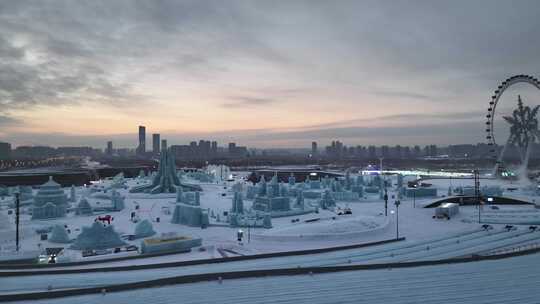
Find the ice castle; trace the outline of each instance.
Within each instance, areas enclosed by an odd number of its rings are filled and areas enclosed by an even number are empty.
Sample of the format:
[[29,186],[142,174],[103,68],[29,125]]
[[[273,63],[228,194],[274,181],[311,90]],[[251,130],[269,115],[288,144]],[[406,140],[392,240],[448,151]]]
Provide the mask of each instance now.
[[59,184],[54,181],[51,175],[48,182],[40,186],[40,188],[34,198],[34,202],[32,210],[32,219],[44,219],[64,217],[66,215],[66,211],[68,204],[68,199],[66,195]]
[[306,186],[304,183],[296,184],[294,177],[290,178],[289,179],[288,183],[279,183],[276,173],[268,184],[263,175],[257,187],[249,187],[245,196],[249,199],[254,189],[256,189],[257,193],[254,198],[252,208],[255,213],[262,214],[268,214],[272,217],[277,217],[297,215],[309,213],[315,211],[315,209],[311,207],[306,207],[303,202],[305,192],[301,194],[301,204],[295,203],[293,207],[292,204],[291,197],[298,197]]
[[171,222],[176,224],[180,224],[204,228],[209,225],[209,216],[207,210],[203,210],[200,205],[200,192],[194,192],[194,200],[184,201],[181,193],[179,190],[179,195],[177,192],[177,202],[174,210]]
[[259,193],[255,198],[253,205],[253,209],[259,211],[271,212],[274,211],[287,211],[291,210],[290,202],[290,198],[286,195],[285,188],[278,183],[277,175],[274,175],[268,186],[263,175],[261,178]]
[[176,166],[174,154],[168,149],[166,149],[161,152],[159,165],[157,173],[153,178],[152,183],[134,187],[129,191],[132,193],[140,193],[140,192],[153,194],[162,193],[176,193],[178,187],[182,187],[185,190],[198,191],[202,191],[201,187],[197,185],[193,185],[182,183],[176,173]]

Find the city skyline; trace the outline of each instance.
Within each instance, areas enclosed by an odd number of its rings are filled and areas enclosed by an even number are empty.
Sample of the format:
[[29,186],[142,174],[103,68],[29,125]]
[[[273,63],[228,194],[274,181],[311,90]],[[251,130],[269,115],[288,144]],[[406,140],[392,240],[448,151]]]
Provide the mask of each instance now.
[[[113,2],[54,2],[50,3],[5,2],[0,5],[0,64],[6,72],[0,78],[0,140],[14,145],[89,146],[104,147],[109,140],[122,148],[137,145],[133,126],[141,124],[173,143],[185,143],[202,138],[263,148],[308,148],[313,140],[323,145],[337,139],[356,145],[376,145],[393,144],[410,145],[475,143],[484,141],[484,117],[491,92],[502,79],[514,74],[535,73],[540,67],[536,57],[540,49],[540,38],[535,34],[540,25],[540,4],[534,1],[477,1],[382,3],[378,1],[325,3],[282,2],[272,5],[262,2],[187,2],[167,1],[156,3],[114,1]],[[519,87],[506,92],[500,111],[507,112],[514,106],[517,93],[521,94],[526,104],[538,103],[540,96],[529,87]]]

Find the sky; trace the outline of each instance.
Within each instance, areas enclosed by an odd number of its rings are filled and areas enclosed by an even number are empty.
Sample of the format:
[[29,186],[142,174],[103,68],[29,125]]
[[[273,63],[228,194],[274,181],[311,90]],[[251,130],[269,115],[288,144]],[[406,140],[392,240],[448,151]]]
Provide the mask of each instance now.
[[[461,0],[449,1],[418,0],[372,1],[200,1],[119,1],[7,1],[0,1],[0,140],[17,145],[89,145],[103,148],[110,139],[119,147],[136,147],[138,125],[146,125],[148,142],[152,133],[160,133],[172,144],[186,144],[192,140],[205,139],[263,148],[292,147],[309,147],[312,140],[322,146],[336,139],[351,145],[393,145],[478,143],[485,141],[485,117],[492,92],[508,76],[526,73],[540,78],[540,1]],[[540,104],[540,91],[520,84],[504,93],[501,109],[510,112],[520,93],[527,105]],[[506,130],[502,122],[497,127]]]

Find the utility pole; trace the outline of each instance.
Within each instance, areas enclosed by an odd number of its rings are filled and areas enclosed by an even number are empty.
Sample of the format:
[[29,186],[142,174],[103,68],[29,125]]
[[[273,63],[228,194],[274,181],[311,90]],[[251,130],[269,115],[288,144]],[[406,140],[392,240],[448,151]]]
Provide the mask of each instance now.
[[15,220],[16,228],[16,250],[18,253],[19,249],[19,234],[20,214],[20,194],[21,193],[17,192],[15,194],[16,203],[15,201],[16,207],[15,216],[16,216]]

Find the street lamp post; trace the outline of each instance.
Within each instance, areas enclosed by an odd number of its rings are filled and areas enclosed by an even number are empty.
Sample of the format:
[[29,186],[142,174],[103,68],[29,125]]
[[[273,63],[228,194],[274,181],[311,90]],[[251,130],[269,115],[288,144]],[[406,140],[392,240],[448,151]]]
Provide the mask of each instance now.
[[400,200],[396,200],[395,202],[396,210],[396,239],[399,239],[399,211]]
[[478,222],[480,225],[481,221],[481,202],[479,198],[478,205]]
[[385,216],[387,216],[388,208],[388,196],[386,186],[385,188],[385,193],[383,199],[384,197],[385,205]]
[[16,250],[18,253],[19,249],[19,235],[20,215],[20,194],[21,193],[17,192],[15,194],[16,203],[15,201],[16,206],[16,210],[15,214],[16,218],[15,217],[16,231]]

